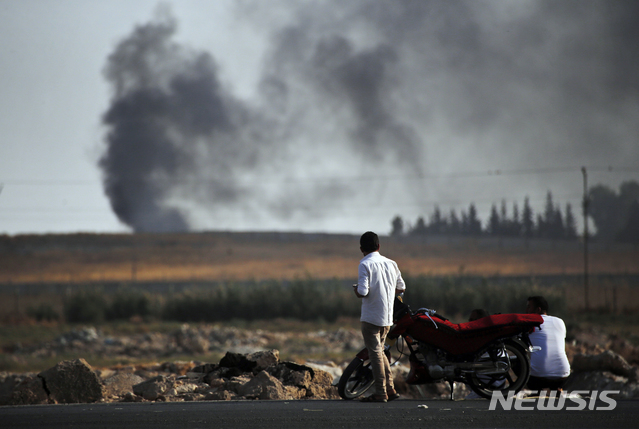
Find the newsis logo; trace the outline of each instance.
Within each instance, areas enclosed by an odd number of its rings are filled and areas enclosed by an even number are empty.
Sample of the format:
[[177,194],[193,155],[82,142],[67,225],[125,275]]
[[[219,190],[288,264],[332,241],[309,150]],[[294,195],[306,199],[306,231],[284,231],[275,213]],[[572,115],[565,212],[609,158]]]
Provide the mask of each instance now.
[[[611,410],[615,409],[617,402],[608,396],[618,394],[620,390],[605,390],[600,392],[596,390],[591,391],[581,390],[576,390],[569,394],[562,392],[558,395],[555,390],[549,395],[544,391],[540,392],[536,391],[528,391],[527,394],[533,397],[527,397],[525,392],[521,391],[516,394],[512,391],[508,391],[506,398],[502,391],[493,391],[489,406],[489,410],[496,410],[498,403],[502,410],[509,411],[513,409],[518,410],[543,410],[547,411],[562,410],[571,410],[578,411],[587,409],[600,411]],[[535,396],[538,392],[540,396]],[[596,400],[600,401],[599,405]]]

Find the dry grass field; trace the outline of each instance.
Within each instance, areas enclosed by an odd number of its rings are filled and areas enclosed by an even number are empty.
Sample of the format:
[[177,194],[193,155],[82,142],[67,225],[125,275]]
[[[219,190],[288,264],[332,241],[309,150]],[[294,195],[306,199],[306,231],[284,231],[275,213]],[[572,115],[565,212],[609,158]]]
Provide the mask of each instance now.
[[[25,308],[51,303],[56,310],[62,309],[64,297],[57,293],[35,293],[23,288],[19,293],[14,292],[19,285],[47,284],[79,285],[106,282],[133,284],[137,282],[235,282],[268,280],[335,279],[355,280],[360,257],[358,235],[342,235],[290,233],[249,233],[210,232],[185,234],[95,234],[0,236],[0,315],[22,313]],[[525,241],[517,239],[411,238],[381,237],[382,254],[396,260],[405,276],[478,276],[482,277],[537,276],[572,276],[572,286],[565,287],[567,308],[574,311],[586,307],[585,290],[573,280],[584,273],[584,248],[580,242]],[[632,246],[602,246],[592,242],[588,258],[591,277],[588,294],[591,307],[602,308],[614,312],[627,312],[639,309],[636,280],[639,273],[639,249]],[[622,277],[615,280],[597,278],[596,274],[612,274]]]
[[[356,277],[357,263],[361,257],[357,236],[341,235],[288,233],[220,233],[109,235],[84,234],[0,237],[0,284],[52,282],[131,281],[229,281],[307,278],[326,279]],[[397,261],[403,272],[412,275],[470,275],[489,276],[582,274],[584,269],[583,246],[579,243],[483,239],[407,239],[382,237],[381,252]],[[631,246],[604,246],[590,245],[589,272],[593,274],[639,274],[639,249]]]

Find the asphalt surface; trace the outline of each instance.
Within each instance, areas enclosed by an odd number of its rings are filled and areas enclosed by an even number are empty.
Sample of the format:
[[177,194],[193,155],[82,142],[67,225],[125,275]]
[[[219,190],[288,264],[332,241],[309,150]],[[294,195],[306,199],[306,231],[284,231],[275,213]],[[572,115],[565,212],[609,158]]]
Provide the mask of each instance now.
[[489,401],[483,400],[450,401],[399,400],[385,404],[335,400],[307,401],[220,401],[168,403],[130,403],[51,405],[0,407],[0,428],[133,428],[150,429],[173,428],[213,428],[217,429],[236,428],[248,429],[263,428],[300,428],[304,429],[327,428],[333,429],[348,428],[446,428],[639,428],[639,400],[618,401],[615,410],[547,411],[536,410],[520,411],[489,410]]

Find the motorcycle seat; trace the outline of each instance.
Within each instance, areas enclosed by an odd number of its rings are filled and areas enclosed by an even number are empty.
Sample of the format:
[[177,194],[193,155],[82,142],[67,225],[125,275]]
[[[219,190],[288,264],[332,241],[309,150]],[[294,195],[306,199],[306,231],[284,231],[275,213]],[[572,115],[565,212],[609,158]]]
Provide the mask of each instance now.
[[[540,315],[530,314],[502,314],[484,317],[475,321],[457,324],[434,317],[430,320],[426,315],[418,315],[422,328],[416,336],[419,340],[421,338],[454,354],[466,353],[476,351],[483,345],[498,338],[506,337],[530,330],[534,327],[543,324],[543,319]],[[432,323],[436,322],[437,327]]]

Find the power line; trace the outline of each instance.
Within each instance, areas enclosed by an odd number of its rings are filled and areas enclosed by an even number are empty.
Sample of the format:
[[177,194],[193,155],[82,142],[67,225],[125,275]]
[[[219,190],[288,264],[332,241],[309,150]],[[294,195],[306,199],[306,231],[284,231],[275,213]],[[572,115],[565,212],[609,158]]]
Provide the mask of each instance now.
[[[478,171],[465,171],[452,173],[434,174],[413,174],[381,175],[334,176],[318,177],[281,177],[288,181],[296,183],[301,182],[328,181],[359,181],[382,180],[388,181],[395,180],[426,180],[488,177],[522,175],[558,174],[563,173],[580,173],[583,166],[563,166],[559,167],[521,169],[497,169]],[[73,179],[8,179],[0,180],[0,184],[23,186],[84,186],[103,185],[103,181],[97,180]],[[639,167],[586,166],[589,172],[639,172]],[[167,177],[163,179],[179,183],[187,183],[191,181],[204,181],[225,183],[231,181],[242,183],[247,181],[241,178],[234,180],[221,180],[216,178],[204,179],[195,177],[191,178],[179,178]],[[142,181],[149,181],[153,182],[162,180],[155,178],[121,178],[121,182]],[[268,180],[268,176],[259,178],[260,183]]]

